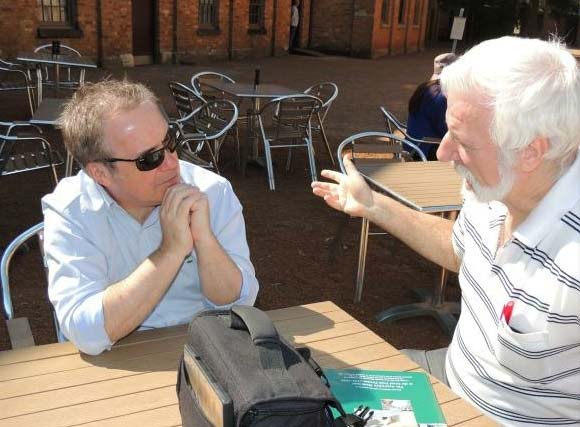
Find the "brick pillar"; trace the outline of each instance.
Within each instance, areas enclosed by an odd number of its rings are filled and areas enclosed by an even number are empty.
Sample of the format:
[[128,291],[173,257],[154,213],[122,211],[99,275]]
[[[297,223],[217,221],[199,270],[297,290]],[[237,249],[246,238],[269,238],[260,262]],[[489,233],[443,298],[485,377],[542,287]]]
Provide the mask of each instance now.
[[375,1],[373,0],[354,0],[354,6],[351,45],[351,56],[368,57],[372,57],[372,40],[374,19]]

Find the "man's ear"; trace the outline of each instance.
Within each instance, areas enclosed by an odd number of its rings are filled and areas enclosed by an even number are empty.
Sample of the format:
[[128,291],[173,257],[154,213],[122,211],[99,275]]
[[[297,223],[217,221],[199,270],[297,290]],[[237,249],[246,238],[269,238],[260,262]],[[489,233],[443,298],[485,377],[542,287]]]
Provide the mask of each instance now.
[[550,147],[550,144],[548,139],[544,137],[537,137],[525,148],[524,148],[520,154],[520,167],[523,172],[530,173],[537,169],[544,161],[544,157]]
[[103,187],[108,187],[112,179],[112,174],[110,169],[104,164],[100,162],[88,162],[85,168],[87,174]]

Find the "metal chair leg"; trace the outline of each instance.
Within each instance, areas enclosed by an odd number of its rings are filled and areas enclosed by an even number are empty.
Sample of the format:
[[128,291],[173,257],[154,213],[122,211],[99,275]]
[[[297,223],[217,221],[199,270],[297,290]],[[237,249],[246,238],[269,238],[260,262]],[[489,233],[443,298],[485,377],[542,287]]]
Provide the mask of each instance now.
[[356,284],[354,302],[358,304],[361,300],[364,281],[364,277],[366,258],[367,246],[368,240],[369,222],[366,218],[362,218],[360,241],[359,250],[358,266]]
[[316,168],[315,158],[312,141],[311,139],[305,138],[307,148],[308,152],[309,162],[310,164],[311,178],[313,182],[316,181],[317,177]]
[[326,147],[328,155],[331,161],[333,167],[335,166],[335,162],[333,154],[329,144],[323,124],[322,120],[321,120],[319,112],[316,113],[316,114],[319,125],[319,128],[321,135]]
[[269,185],[270,190],[275,190],[275,185],[273,168],[271,152],[270,145],[266,138],[264,141],[264,151],[265,153],[267,170]]

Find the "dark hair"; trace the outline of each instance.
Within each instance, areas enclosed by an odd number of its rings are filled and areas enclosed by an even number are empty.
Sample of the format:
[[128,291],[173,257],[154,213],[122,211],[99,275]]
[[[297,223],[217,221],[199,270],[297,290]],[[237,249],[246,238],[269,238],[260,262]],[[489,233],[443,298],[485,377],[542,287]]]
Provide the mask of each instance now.
[[431,87],[435,85],[439,85],[439,78],[434,80],[430,80],[422,83],[416,88],[409,101],[408,108],[409,113],[413,114],[419,111],[423,97],[424,93]]

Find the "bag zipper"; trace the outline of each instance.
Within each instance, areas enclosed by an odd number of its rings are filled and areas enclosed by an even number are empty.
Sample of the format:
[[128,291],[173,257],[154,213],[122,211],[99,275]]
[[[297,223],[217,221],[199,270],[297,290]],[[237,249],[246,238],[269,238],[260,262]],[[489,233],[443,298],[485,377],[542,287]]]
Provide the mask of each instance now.
[[[254,419],[262,415],[263,416],[273,415],[282,416],[287,416],[306,415],[324,411],[326,414],[327,421],[329,418],[329,413],[330,411],[326,404],[321,406],[321,407],[307,411],[302,411],[300,412],[288,410],[272,410],[260,409],[252,408],[248,410],[243,418],[243,422],[240,426],[250,425]],[[249,420],[245,421],[248,416]]]

